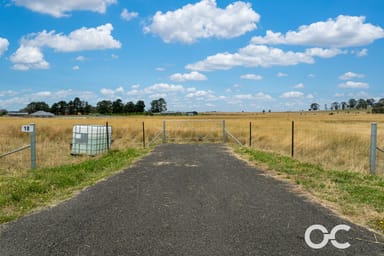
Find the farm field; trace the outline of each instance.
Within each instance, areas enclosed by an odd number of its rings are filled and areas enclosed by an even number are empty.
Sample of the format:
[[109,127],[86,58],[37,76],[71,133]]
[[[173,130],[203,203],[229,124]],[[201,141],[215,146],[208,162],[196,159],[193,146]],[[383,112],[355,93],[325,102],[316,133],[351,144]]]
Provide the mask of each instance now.
[[[284,155],[291,155],[292,131],[292,121],[295,121],[295,136],[294,157],[301,161],[321,164],[324,168],[357,172],[369,174],[369,151],[371,122],[378,122],[378,147],[384,147],[384,115],[377,115],[360,112],[341,112],[337,113],[321,112],[305,112],[301,113],[209,113],[191,117],[183,116],[148,116],[76,117],[58,117],[49,119],[39,118],[0,117],[0,155],[28,144],[29,140],[28,133],[21,133],[21,126],[30,123],[36,123],[37,139],[37,167],[53,167],[71,163],[78,163],[90,157],[84,156],[70,156],[70,144],[72,140],[72,126],[79,124],[86,124],[103,125],[107,122],[112,127],[113,149],[122,149],[130,147],[143,147],[143,122],[145,126],[145,134],[146,146],[151,142],[151,146],[162,142],[162,137],[163,120],[170,120],[166,123],[167,137],[168,141],[176,143],[201,142],[222,142],[222,124],[221,120],[225,120],[226,129],[243,144],[249,146],[249,129],[252,122],[252,148],[275,152]],[[0,175],[22,175],[30,166],[29,149],[0,159]],[[384,174],[384,153],[378,152],[377,172],[380,176]],[[236,143],[231,137],[227,136],[227,142]]]

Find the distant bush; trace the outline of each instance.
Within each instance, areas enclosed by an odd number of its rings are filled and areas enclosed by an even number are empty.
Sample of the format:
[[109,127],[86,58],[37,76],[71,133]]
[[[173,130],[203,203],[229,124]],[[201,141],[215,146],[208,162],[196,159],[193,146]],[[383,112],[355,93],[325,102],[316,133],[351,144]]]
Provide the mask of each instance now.
[[4,109],[0,109],[0,116],[7,115],[8,111]]
[[372,113],[384,113],[384,104],[377,103],[379,104],[375,104],[372,109]]

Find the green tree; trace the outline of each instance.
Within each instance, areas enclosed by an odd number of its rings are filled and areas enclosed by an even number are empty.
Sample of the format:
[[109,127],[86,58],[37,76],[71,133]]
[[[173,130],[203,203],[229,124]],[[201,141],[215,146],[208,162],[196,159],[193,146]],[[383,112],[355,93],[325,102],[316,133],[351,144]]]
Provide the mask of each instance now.
[[312,111],[316,111],[320,109],[320,105],[317,103],[312,103],[310,106],[310,110]]
[[44,102],[31,102],[22,110],[29,113],[29,114],[33,113],[37,111],[50,111],[50,108],[48,104]]
[[346,110],[348,107],[348,103],[344,101],[340,103],[341,108],[342,110]]
[[357,103],[358,102],[354,99],[350,99],[348,102],[350,110],[351,109],[352,109],[356,107]]
[[139,113],[143,113],[145,110],[145,104],[143,100],[138,100],[140,101],[137,101],[135,105],[135,110],[136,108],[135,112]]
[[360,99],[357,101],[356,108],[359,109],[367,109],[368,105],[365,99]]
[[163,112],[167,110],[166,104],[167,104],[165,100],[162,98],[157,99],[159,100],[153,100],[151,103],[151,112],[154,113],[158,113]]
[[337,102],[333,102],[331,105],[331,110],[339,110],[340,106],[341,105]]
[[134,113],[136,112],[136,108],[135,104],[131,101],[127,102],[124,108],[124,112],[129,113]]
[[124,105],[121,99],[119,99],[115,100],[112,104],[112,112],[115,114],[122,114],[124,111]]
[[96,108],[97,112],[101,114],[112,114],[112,102],[109,100],[103,100],[99,102],[98,101]]

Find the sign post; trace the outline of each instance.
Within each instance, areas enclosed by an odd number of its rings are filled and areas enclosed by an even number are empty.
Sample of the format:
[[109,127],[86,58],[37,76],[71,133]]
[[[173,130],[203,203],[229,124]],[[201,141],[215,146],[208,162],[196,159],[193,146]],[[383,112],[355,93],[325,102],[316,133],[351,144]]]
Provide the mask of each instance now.
[[21,128],[21,131],[26,133],[30,133],[30,139],[31,157],[31,169],[36,169],[36,133],[35,124],[31,124],[27,125],[23,125]]

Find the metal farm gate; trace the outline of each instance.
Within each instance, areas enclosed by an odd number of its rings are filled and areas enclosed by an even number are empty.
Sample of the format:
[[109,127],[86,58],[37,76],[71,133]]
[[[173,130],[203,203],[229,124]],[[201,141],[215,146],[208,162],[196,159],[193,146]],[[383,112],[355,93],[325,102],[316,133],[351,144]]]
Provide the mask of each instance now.
[[236,138],[226,129],[225,120],[205,119],[198,119],[194,120],[186,119],[171,119],[169,120],[163,120],[162,126],[162,130],[157,134],[150,144],[157,140],[158,138],[162,137],[162,143],[226,143],[229,137],[233,139],[237,143],[242,146],[242,143]]

